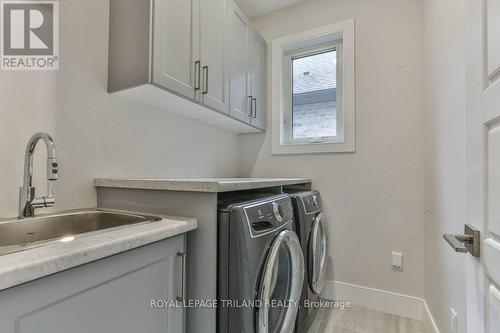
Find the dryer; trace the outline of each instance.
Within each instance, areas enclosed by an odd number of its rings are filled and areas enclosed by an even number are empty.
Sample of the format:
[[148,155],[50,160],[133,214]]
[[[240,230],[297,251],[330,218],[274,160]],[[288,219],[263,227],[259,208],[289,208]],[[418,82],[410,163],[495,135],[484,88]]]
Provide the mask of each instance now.
[[299,239],[294,231],[293,209],[290,196],[286,194],[279,194],[242,202],[238,199],[232,199],[219,204],[218,227],[218,296],[217,333],[293,333],[304,279],[304,261]]
[[297,333],[308,332],[312,326],[318,325],[322,310],[316,307],[309,306],[320,300],[320,296],[323,290],[326,276],[328,249],[328,234],[324,223],[322,210],[320,193],[317,191],[303,191],[289,194],[291,194],[295,217],[295,228],[299,238],[304,256],[305,262],[305,276],[299,309],[297,319]]

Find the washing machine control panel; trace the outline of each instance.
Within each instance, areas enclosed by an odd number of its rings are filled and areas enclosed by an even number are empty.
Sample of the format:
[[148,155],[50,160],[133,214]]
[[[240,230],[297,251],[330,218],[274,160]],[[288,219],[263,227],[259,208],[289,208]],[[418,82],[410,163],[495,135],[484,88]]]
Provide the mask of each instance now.
[[315,193],[310,195],[302,197],[302,202],[303,202],[306,213],[311,213],[316,212],[321,209],[321,202],[320,195],[319,193]]
[[271,201],[245,208],[246,216],[251,227],[252,234],[256,235],[267,232],[283,225],[293,222],[293,209],[290,198],[279,198],[279,199]]

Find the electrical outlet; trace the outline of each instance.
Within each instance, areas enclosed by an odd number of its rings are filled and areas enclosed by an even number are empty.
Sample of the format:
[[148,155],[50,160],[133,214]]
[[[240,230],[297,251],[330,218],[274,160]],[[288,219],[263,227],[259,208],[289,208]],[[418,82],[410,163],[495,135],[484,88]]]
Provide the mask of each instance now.
[[453,308],[450,309],[451,317],[451,333],[458,333],[458,316],[456,312]]
[[399,252],[392,252],[392,270],[400,272],[403,270],[403,254]]

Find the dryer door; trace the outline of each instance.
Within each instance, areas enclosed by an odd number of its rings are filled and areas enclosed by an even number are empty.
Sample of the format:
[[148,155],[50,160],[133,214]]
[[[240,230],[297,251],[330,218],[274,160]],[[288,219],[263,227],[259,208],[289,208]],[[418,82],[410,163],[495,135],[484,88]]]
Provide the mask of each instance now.
[[326,230],[322,223],[322,218],[323,214],[319,213],[314,219],[312,224],[310,236],[309,236],[307,260],[308,278],[309,287],[316,295],[320,295],[323,289],[326,275],[326,265],[328,246],[328,240]]
[[304,277],[304,261],[299,240],[295,233],[289,230],[283,230],[276,237],[273,242],[266,261],[260,283],[259,296],[259,305],[257,309],[256,323],[257,333],[293,333]]

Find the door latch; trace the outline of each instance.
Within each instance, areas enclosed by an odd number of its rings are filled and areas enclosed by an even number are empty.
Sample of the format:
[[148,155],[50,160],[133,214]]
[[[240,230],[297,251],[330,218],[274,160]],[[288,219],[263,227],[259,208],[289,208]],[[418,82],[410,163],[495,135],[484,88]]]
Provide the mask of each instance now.
[[468,252],[472,255],[476,257],[480,257],[480,231],[476,228],[470,224],[466,224],[464,234],[455,234],[457,235],[449,234],[443,234],[443,237],[453,249],[457,252],[467,253]]

